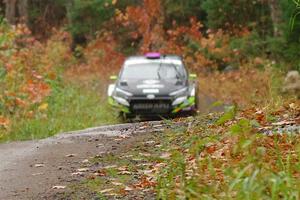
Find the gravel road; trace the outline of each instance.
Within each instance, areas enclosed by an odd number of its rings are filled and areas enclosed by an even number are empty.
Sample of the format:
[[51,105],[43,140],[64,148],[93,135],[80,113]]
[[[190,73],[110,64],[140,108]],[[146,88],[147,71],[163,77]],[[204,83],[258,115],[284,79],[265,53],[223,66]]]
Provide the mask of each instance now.
[[54,190],[53,186],[63,186],[74,180],[71,174],[81,167],[84,160],[101,152],[109,152],[117,148],[122,148],[114,138],[128,136],[135,136],[122,141],[123,145],[127,143],[132,143],[139,139],[143,135],[162,131],[170,125],[157,121],[146,122],[99,127],[76,132],[64,133],[48,139],[34,141],[18,142],[9,143],[0,145],[0,199],[10,200],[33,199],[47,199],[47,194]]
[[[74,181],[74,177],[70,175],[82,166],[82,161],[101,152],[109,152],[113,150],[123,151],[120,148],[128,143],[133,143],[139,141],[144,135],[162,131],[170,126],[182,126],[183,124],[172,122],[172,125],[159,121],[153,121],[151,122],[146,122],[126,124],[98,127],[75,132],[64,133],[53,137],[41,140],[20,142],[15,142],[4,144],[0,144],[0,200],[43,199],[47,199],[47,194],[54,190],[53,186],[62,186]],[[211,111],[207,109],[215,100],[206,96],[200,96],[201,113]],[[115,140],[116,137],[131,136],[135,136],[128,139],[124,139],[121,144]],[[214,111],[218,111],[223,108],[213,108]]]

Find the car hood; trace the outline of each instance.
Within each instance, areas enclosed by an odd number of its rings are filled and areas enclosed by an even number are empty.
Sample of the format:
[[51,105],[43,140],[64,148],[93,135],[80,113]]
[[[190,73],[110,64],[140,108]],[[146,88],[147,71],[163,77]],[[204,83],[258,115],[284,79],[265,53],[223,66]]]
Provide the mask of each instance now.
[[170,93],[185,87],[185,85],[183,82],[176,79],[172,79],[170,80],[128,80],[120,81],[118,85],[118,87],[131,93],[135,96],[146,96],[149,94],[153,94],[156,96],[169,96]]

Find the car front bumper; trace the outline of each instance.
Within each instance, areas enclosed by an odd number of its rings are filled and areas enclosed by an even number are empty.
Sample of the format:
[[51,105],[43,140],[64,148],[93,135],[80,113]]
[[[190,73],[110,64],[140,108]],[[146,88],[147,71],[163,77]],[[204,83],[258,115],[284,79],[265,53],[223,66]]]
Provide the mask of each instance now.
[[126,106],[119,103],[113,98],[109,97],[108,101],[111,106],[115,109],[126,114],[139,115],[172,115],[183,112],[188,111],[192,111],[195,107],[196,101],[195,97],[191,96],[193,97],[188,97],[185,101],[177,105],[172,106],[172,104],[174,100],[169,98],[162,98],[150,100],[145,98],[133,98],[129,100],[128,99],[129,105],[130,106]]

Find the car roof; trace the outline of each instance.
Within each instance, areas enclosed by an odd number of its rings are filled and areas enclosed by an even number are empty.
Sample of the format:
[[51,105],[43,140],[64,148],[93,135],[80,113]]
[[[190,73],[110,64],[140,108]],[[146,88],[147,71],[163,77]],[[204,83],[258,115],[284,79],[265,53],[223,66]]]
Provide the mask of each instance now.
[[136,64],[153,63],[167,63],[179,65],[183,65],[183,62],[181,57],[176,55],[163,55],[159,58],[155,58],[155,59],[148,58],[145,56],[134,56],[128,57],[125,61],[125,65]]
[[[156,59],[171,59],[178,60],[182,60],[182,58],[180,56],[169,54],[165,55],[161,55],[161,57],[159,58]],[[153,60],[157,60],[155,59],[150,59],[145,56],[131,56],[129,57],[125,60],[140,59],[144,59]]]

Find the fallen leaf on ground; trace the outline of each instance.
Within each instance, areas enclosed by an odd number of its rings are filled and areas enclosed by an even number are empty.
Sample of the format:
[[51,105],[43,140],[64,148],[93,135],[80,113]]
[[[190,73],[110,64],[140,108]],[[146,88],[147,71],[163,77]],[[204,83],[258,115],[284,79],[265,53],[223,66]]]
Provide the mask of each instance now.
[[112,185],[119,186],[123,185],[123,183],[117,182],[111,182]]
[[102,194],[110,192],[114,190],[113,188],[110,188],[102,190],[99,192],[102,193]]
[[143,160],[144,159],[138,158],[132,158],[132,161],[138,162]]
[[143,170],[142,173],[147,176],[151,177],[155,177],[155,170]]
[[132,173],[128,171],[122,171],[117,174],[119,175],[131,175]]
[[88,172],[89,170],[89,168],[81,168],[76,170],[79,172]]
[[148,141],[146,142],[145,143],[145,144],[150,145],[155,144],[157,142],[155,141]]
[[67,154],[66,157],[75,157],[77,155],[75,154]]
[[100,171],[93,174],[95,176],[106,176],[106,172],[104,171]]
[[272,123],[273,126],[277,126],[288,125],[294,124],[297,122],[293,121],[280,121],[282,122]]
[[109,165],[104,167],[103,168],[103,169],[107,169],[116,168],[119,166],[115,165]]
[[135,185],[136,188],[140,188],[142,189],[150,187],[154,187],[156,184],[156,182],[150,180],[150,178],[143,176],[145,177],[142,177],[140,182],[136,184]]
[[126,155],[121,157],[128,158],[132,158],[134,156],[132,155]]
[[170,153],[166,152],[167,153],[163,153],[160,157],[162,159],[169,159],[171,155]]
[[65,189],[67,187],[65,186],[53,186],[52,189]]
[[36,164],[34,165],[36,168],[45,167],[45,164],[39,163],[41,164]]
[[81,172],[75,172],[70,175],[74,176],[83,176],[83,173]]
[[150,157],[152,155],[149,153],[139,153],[139,155],[147,157]]
[[127,191],[133,191],[134,189],[130,187],[126,186],[124,190]]
[[123,139],[130,138],[130,136],[128,135],[120,135],[119,138]]
[[43,173],[34,173],[36,174],[32,174],[32,176],[37,176],[45,174]]
[[123,166],[121,167],[120,167],[116,170],[123,171],[127,171],[128,170],[127,166]]
[[138,167],[144,166],[142,167],[148,166],[152,166],[154,164],[152,163],[143,163],[141,164],[135,165]]

